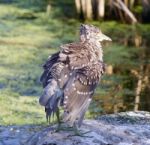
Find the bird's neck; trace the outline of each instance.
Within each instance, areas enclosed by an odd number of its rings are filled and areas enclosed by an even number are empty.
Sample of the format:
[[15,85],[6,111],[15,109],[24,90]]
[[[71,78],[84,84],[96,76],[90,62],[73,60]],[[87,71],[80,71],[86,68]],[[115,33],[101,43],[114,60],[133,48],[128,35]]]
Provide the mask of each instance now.
[[103,52],[102,47],[99,41],[89,40],[88,41],[89,46],[90,44],[90,48],[92,48],[92,52],[94,53],[96,58],[101,61],[103,61]]

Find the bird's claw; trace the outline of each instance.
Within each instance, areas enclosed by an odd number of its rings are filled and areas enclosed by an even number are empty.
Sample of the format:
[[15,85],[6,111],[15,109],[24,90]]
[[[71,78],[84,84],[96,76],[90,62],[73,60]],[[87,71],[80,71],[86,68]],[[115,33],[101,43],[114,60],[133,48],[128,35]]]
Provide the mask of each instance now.
[[64,131],[73,131],[73,128],[72,127],[68,127],[58,126],[56,130],[55,131],[55,132]]
[[92,138],[92,136],[84,135],[87,134],[92,131],[81,132],[81,130],[74,130],[74,134],[68,136],[70,137],[74,136],[85,137]]

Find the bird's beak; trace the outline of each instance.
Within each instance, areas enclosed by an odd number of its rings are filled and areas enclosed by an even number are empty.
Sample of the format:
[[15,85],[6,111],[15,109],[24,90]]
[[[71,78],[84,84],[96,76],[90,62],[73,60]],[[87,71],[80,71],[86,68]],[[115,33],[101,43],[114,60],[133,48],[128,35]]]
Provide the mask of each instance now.
[[112,41],[111,38],[110,38],[102,33],[101,32],[98,36],[98,40],[101,42],[104,41]]

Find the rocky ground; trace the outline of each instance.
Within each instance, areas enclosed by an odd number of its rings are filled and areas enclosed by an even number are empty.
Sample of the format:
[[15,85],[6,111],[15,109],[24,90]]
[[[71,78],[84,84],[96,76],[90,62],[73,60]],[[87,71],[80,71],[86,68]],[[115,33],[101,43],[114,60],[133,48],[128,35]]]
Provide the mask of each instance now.
[[81,128],[82,132],[84,132],[91,131],[88,133],[84,135],[86,136],[82,137],[78,136],[73,136],[74,132],[70,131],[65,131],[55,132],[55,130],[56,126],[49,126],[49,127],[37,125],[11,126],[0,126],[0,145],[77,145],[131,145],[150,145],[150,113],[146,112],[124,112],[126,113],[121,113],[109,115],[104,115],[100,117],[96,120],[85,120]]

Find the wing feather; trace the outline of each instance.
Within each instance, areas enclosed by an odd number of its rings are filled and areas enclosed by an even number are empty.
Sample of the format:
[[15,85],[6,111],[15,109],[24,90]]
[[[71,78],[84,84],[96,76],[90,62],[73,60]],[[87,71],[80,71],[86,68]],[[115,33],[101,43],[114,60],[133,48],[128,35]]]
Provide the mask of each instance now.
[[74,122],[77,121],[79,126],[81,125],[84,115],[90,103],[96,87],[99,82],[101,76],[103,71],[102,63],[99,63],[97,64],[85,67],[81,69],[75,70],[72,76],[67,83],[67,84],[64,91],[64,108],[65,110],[64,121],[69,121],[72,126]]
[[[86,111],[91,101],[94,92],[96,87],[99,82],[101,76],[104,72],[104,65],[102,62],[98,61],[92,62],[91,59],[91,55],[87,49],[86,45],[82,45],[79,43],[70,43],[72,44],[68,44],[61,46],[61,50],[50,57],[43,66],[44,70],[44,71],[40,79],[43,84],[44,90],[44,92],[40,99],[42,105],[44,104],[46,112],[47,117],[48,116],[55,112],[61,101],[63,108],[64,106],[64,121],[69,121],[73,126],[73,123],[77,121],[79,126],[80,126],[84,117]],[[54,81],[55,85],[53,83]]]
[[67,60],[68,58],[69,64],[71,67],[71,69],[78,69],[83,67],[87,65],[88,61],[89,63],[91,59],[91,55],[89,51],[87,51],[87,47],[84,43],[83,45],[80,43],[69,43],[71,44],[66,44],[61,46],[60,59],[61,60],[63,61],[65,57]]
[[51,73],[51,71],[50,71],[54,64],[58,62],[59,56],[59,52],[58,52],[54,54],[50,57],[48,59],[44,65],[43,66],[44,71],[40,78],[40,81],[42,82],[44,89],[47,85],[49,80],[50,79],[52,78]]

